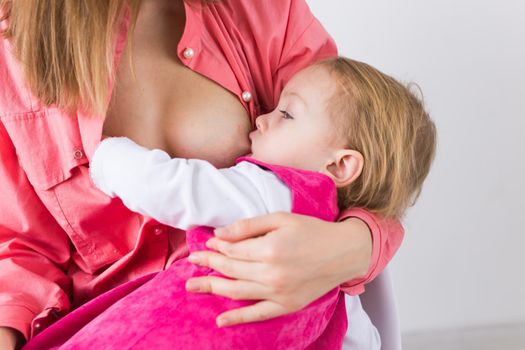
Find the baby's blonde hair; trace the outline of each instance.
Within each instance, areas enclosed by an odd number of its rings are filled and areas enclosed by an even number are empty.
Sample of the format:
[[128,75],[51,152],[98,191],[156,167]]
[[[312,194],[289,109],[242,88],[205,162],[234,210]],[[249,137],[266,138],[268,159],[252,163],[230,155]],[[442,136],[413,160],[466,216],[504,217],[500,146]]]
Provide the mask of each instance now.
[[364,156],[364,165],[361,175],[351,184],[338,190],[339,208],[358,207],[366,208],[381,216],[400,218],[408,207],[417,199],[434,157],[436,145],[436,128],[425,109],[422,101],[413,91],[415,84],[404,86],[393,78],[364,63],[346,58],[340,57],[319,62],[319,65],[327,69],[337,80],[337,89],[330,101],[330,111],[346,144],[347,148],[359,151]]

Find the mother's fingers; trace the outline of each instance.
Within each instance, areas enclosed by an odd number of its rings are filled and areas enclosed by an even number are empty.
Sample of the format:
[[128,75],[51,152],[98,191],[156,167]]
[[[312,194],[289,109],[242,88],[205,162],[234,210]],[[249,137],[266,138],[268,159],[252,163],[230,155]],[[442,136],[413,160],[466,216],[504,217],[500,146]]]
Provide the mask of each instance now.
[[188,257],[189,261],[198,265],[208,267],[228,277],[238,279],[250,281],[256,276],[264,273],[264,269],[263,265],[257,262],[252,262],[234,259],[216,252],[208,251],[200,251],[194,252]]
[[283,212],[277,212],[260,216],[252,218],[240,220],[226,227],[218,228],[214,231],[216,236],[224,240],[234,242],[263,235],[271,231],[280,227],[286,223],[291,214]]
[[191,278],[186,283],[186,289],[188,292],[207,293],[224,296],[236,300],[258,300],[266,298],[269,295],[267,287],[254,282],[246,281],[230,280],[225,278],[214,276],[206,276],[204,277]]
[[221,327],[251,322],[262,321],[277,317],[289,313],[282,305],[271,301],[263,300],[255,304],[237,309],[235,309],[225,312],[218,316],[216,321],[218,326]]
[[258,237],[256,238],[247,239],[239,242],[230,242],[215,238],[211,238],[206,242],[206,246],[219,252],[231,258],[241,260],[255,262],[259,262],[264,261],[267,256],[267,246],[266,249],[264,243],[266,237]]

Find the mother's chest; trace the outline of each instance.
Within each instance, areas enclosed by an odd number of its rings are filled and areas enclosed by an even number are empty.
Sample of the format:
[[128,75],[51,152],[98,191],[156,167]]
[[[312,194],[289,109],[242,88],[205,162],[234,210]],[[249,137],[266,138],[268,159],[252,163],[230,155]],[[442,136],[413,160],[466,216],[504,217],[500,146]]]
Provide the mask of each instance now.
[[169,57],[159,55],[149,60],[137,60],[142,63],[136,66],[133,73],[126,63],[120,67],[109,110],[104,123],[103,134],[110,136],[125,136],[146,147],[161,149],[176,157],[205,159],[220,167],[231,165],[236,158],[249,152],[249,141],[247,136],[251,128],[251,122],[247,110],[240,102],[238,97],[222,86],[208,78],[195,72]]

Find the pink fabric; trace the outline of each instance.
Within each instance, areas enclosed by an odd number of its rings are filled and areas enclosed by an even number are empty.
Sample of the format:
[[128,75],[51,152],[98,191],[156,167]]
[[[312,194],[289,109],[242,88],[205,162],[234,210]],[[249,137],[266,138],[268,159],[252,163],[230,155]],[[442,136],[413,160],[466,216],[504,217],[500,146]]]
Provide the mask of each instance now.
[[[300,311],[268,321],[223,328],[218,328],[215,323],[216,316],[227,310],[251,304],[249,301],[237,301],[209,294],[186,293],[184,283],[190,277],[208,275],[222,276],[208,268],[195,266],[185,259],[181,259],[149,281],[132,282],[105,294],[71,314],[30,341],[25,349],[167,349],[175,348],[200,349],[336,349],[340,348],[347,328],[344,294],[337,287]],[[304,215],[315,216],[324,220],[334,221],[338,214],[336,189],[331,179],[322,174],[266,164],[247,158],[240,159],[250,161],[274,172],[292,190],[292,212]],[[190,251],[206,250],[205,242],[214,235],[211,227],[199,227],[188,231],[187,240]],[[110,307],[89,323],[92,318],[108,307]],[[77,332],[82,322],[88,324]],[[139,288],[127,296],[128,290]],[[110,305],[121,297],[117,303]]]
[[365,285],[375,279],[386,267],[399,248],[404,237],[404,230],[399,221],[391,219],[380,218],[375,216],[366,210],[361,208],[349,208],[343,212],[339,219],[341,221],[351,217],[356,217],[366,222],[372,232],[373,246],[372,256],[369,269],[366,275],[356,278],[341,285],[342,290],[349,295],[361,295],[365,290]]
[[[0,37],[0,185],[1,189],[0,212],[0,325],[16,328],[27,338],[40,332],[73,309],[101,294],[126,282],[165,269],[167,264],[188,255],[184,232],[161,225],[150,218],[129,211],[119,199],[110,199],[92,185],[88,173],[89,161],[101,135],[104,117],[66,112],[42,105],[31,93],[25,83],[19,62],[12,56],[12,48],[8,40]],[[203,6],[200,0],[185,0],[186,26],[176,50],[182,63],[231,91],[248,110],[252,121],[258,113],[265,113],[274,108],[278,96],[286,81],[300,69],[320,59],[338,54],[334,42],[311,13],[304,0],[255,1],[241,0],[223,0]],[[397,227],[385,226],[373,216],[363,211],[354,214],[366,221],[372,231],[375,252],[379,252],[386,236],[398,241],[403,232]],[[370,268],[377,272],[381,271],[391,257],[392,250],[383,250],[375,255]],[[115,46],[117,63],[127,35],[127,19],[123,24]],[[188,46],[196,52],[192,60],[185,59],[183,53]],[[241,98],[244,90],[252,92],[253,99],[247,103]],[[362,282],[353,289],[362,289]]]

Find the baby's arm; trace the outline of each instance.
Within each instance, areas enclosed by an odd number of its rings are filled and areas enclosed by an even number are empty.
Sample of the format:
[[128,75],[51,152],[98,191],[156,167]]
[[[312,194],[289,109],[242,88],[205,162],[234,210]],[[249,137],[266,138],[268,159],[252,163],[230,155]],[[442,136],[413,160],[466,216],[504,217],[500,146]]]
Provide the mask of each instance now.
[[95,185],[110,197],[119,197],[129,209],[151,217],[164,224],[184,229],[199,225],[218,227],[229,224],[239,219],[252,217],[276,211],[291,211],[291,191],[274,174],[248,162],[242,162],[233,167],[225,169],[217,169],[207,161],[192,159],[171,158],[166,152],[159,150],[150,150],[140,146],[126,138],[107,138],[98,146],[90,165],[91,176]]

